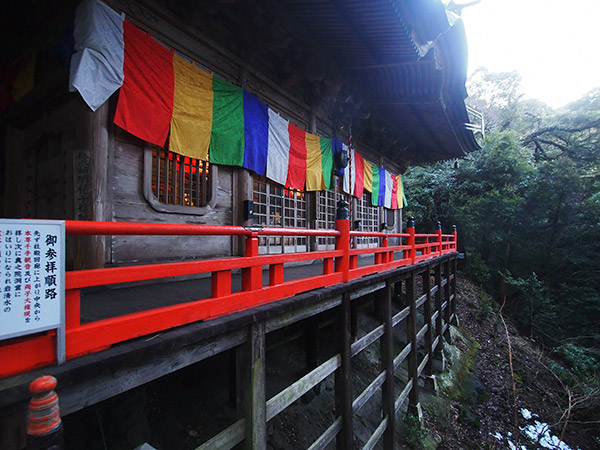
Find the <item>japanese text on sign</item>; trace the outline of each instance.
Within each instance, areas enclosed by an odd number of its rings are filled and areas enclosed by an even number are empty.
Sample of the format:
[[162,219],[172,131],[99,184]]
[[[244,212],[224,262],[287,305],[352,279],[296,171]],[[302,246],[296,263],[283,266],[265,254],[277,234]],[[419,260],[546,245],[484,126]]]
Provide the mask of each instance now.
[[2,302],[0,309],[0,339],[7,338],[59,327],[61,322],[64,300],[64,222],[9,220],[0,220],[0,283]]

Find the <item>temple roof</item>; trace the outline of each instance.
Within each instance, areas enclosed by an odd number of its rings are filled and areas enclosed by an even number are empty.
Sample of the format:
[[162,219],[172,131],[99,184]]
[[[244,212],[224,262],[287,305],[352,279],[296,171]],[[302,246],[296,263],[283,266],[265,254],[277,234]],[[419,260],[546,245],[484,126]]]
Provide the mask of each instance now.
[[446,12],[444,5],[436,0],[371,0],[327,0],[323,1],[283,0],[283,7],[299,29],[335,60],[337,66],[360,90],[361,103],[353,120],[356,133],[365,141],[392,160],[402,164],[454,158],[479,148],[471,132],[463,125],[469,121],[464,102],[466,95],[467,44],[462,20]]
[[[107,0],[108,4],[127,13],[145,8],[158,16],[171,15],[172,23],[182,24],[196,36],[205,36],[217,47],[268,76],[276,85],[300,99],[330,123],[334,134],[346,134],[351,123],[354,138],[403,168],[411,164],[459,157],[478,148],[472,132],[464,126],[469,121],[464,101],[467,60],[467,45],[462,19],[447,12],[440,0],[209,0],[198,2],[191,0],[139,0],[126,2]],[[67,23],[77,0],[38,2],[27,0],[10,0],[6,6],[3,66],[20,53],[43,47],[49,33]],[[210,69],[220,73],[216,63]]]

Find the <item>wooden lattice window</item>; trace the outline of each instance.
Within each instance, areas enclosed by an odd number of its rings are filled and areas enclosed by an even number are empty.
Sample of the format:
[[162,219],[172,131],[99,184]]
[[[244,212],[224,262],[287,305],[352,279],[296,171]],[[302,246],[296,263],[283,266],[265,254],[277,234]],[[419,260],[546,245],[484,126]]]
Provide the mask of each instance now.
[[186,206],[206,206],[211,193],[209,180],[210,174],[209,163],[171,152],[166,149],[154,146],[152,152],[152,190],[158,201],[167,204]]
[[212,166],[207,162],[177,154],[157,146],[147,147],[145,153],[144,194],[154,209],[164,212],[172,212],[186,214],[201,214],[205,212],[205,206],[214,206],[212,198],[215,188],[216,166]]
[[[343,196],[348,202],[349,196],[341,191],[338,177],[335,177],[335,188],[327,191],[319,191],[317,194],[317,212],[316,227],[320,229],[335,229],[335,223],[337,207],[337,201]],[[325,245],[328,248],[333,248],[335,244],[335,238],[331,237],[320,237],[316,239],[319,246]]]
[[[307,216],[306,195],[304,191],[284,187],[254,174],[253,184],[254,224],[272,227],[306,228],[308,224]],[[259,237],[259,243],[262,252],[269,253],[290,252],[307,251],[307,237],[290,237],[272,236],[272,237]]]
[[[360,225],[360,231],[380,231],[380,226],[379,207],[371,205],[371,194],[365,190],[362,199],[357,199],[357,206],[356,217]],[[360,247],[376,247],[379,243],[379,238],[364,237],[362,238],[358,238],[356,244]]]

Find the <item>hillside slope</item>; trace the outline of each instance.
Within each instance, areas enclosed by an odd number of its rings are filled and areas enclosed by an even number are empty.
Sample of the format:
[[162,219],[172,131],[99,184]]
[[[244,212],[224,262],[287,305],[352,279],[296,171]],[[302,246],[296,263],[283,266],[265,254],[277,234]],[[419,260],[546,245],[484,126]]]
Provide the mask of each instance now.
[[[427,433],[433,437],[438,449],[479,449],[526,448],[589,449],[600,448],[597,417],[589,420],[596,423],[579,424],[581,417],[575,420],[575,409],[569,410],[569,387],[560,380],[567,375],[573,379],[572,375],[533,342],[520,336],[507,318],[505,329],[498,307],[485,292],[466,279],[458,279],[458,307],[459,327],[453,334],[453,345],[446,350],[451,370],[439,376],[439,396],[428,396],[424,403],[425,426],[416,433],[408,427],[417,436],[408,436],[409,447],[431,447],[424,438]],[[591,398],[582,398],[571,392],[571,405],[582,405]],[[571,420],[564,426],[569,415]]]

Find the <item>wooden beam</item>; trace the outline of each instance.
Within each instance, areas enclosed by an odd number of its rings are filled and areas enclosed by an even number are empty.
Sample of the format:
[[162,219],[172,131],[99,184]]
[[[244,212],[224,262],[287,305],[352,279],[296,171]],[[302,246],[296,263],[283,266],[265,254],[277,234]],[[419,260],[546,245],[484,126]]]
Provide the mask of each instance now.
[[358,340],[352,343],[351,348],[351,356],[354,357],[363,350],[378,339],[384,334],[384,325],[381,325],[376,328],[365,335]]
[[288,387],[274,396],[267,402],[266,411],[266,420],[269,421],[293,403],[337,369],[341,366],[341,357],[339,354],[334,356]]
[[121,393],[129,390],[206,359],[243,343],[246,339],[246,335],[243,330],[224,335],[218,336],[196,344],[187,346],[167,354],[161,354],[152,358],[148,358],[133,369],[126,365],[122,365],[113,371],[104,371],[95,377],[83,382],[63,387],[59,390],[61,414],[67,415]]
[[381,372],[357,397],[352,404],[352,409],[354,414],[358,413],[361,409],[375,393],[383,384],[387,377],[387,372]]
[[241,419],[198,447],[194,450],[229,450],[241,442],[245,436],[245,419]]
[[413,385],[413,381],[409,380],[400,394],[396,399],[394,405],[396,414],[399,411],[400,407],[404,401],[405,401],[409,394],[412,390]]
[[[372,450],[380,439],[383,434],[390,429],[390,418],[386,416],[380,423],[367,442],[363,448],[363,450]],[[384,439],[384,449],[393,449],[393,442],[391,447],[387,445]],[[383,438],[385,439],[385,434]]]
[[322,450],[326,448],[329,444],[337,435],[341,431],[342,427],[342,418],[338,416],[331,426],[327,428],[325,432],[315,440],[308,450]]
[[393,316],[392,321],[392,326],[394,327],[407,317],[408,317],[410,313],[410,309],[408,306]]

